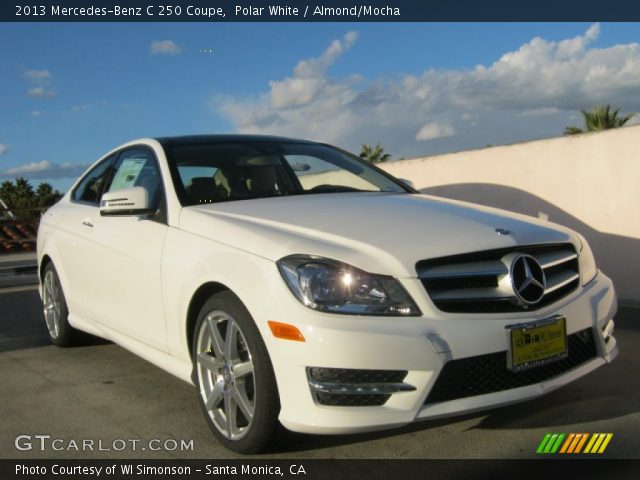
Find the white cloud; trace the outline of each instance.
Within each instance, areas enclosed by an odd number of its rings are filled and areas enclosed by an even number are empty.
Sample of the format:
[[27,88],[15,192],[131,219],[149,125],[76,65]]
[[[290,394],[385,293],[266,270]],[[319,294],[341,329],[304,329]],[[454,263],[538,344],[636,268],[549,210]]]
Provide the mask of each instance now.
[[455,128],[447,123],[430,122],[422,126],[420,130],[416,134],[415,139],[419,141],[427,141],[440,138],[450,137],[455,135]]
[[159,54],[178,55],[182,53],[183,49],[178,45],[174,42],[170,40],[164,40],[160,41],[153,41],[150,46],[150,54]]
[[27,95],[34,98],[49,99],[53,98],[58,94],[55,90],[48,88],[52,80],[53,76],[50,71],[45,69],[41,70],[34,69],[30,69],[25,71],[24,75],[28,82],[29,83],[34,85],[27,90]]
[[[640,111],[640,44],[634,43],[597,48],[592,45],[600,30],[599,24],[594,24],[582,35],[559,41],[552,41],[537,37],[513,51],[504,53],[493,63],[469,69],[437,70],[426,65],[423,74],[367,80],[355,74],[339,78],[330,77],[330,67],[355,44],[358,37],[354,31],[335,41],[319,56],[300,61],[289,76],[270,81],[267,90],[256,98],[216,97],[211,100],[216,112],[230,120],[236,130],[241,132],[281,134],[325,141],[356,151],[362,143],[375,144],[379,142],[396,157],[432,153],[561,135],[573,112],[602,103],[621,105],[624,111]],[[419,142],[435,134],[443,140],[425,143]],[[436,122],[440,127],[425,127]]]
[[53,76],[50,71],[46,69],[42,70],[31,69],[24,72],[24,74],[27,79],[36,83],[46,83],[50,81]]
[[107,105],[110,103],[106,100],[102,100],[94,103],[85,103],[81,104],[73,105],[70,110],[73,113],[81,112],[84,111],[99,107],[102,107]]
[[521,116],[533,116],[550,115],[559,113],[561,110],[557,108],[553,107],[545,107],[539,108],[529,109],[525,110],[520,113]]
[[31,112],[31,116],[34,117],[38,117],[44,114],[46,112],[42,110],[34,110],[32,111]]
[[11,178],[23,176],[27,178],[36,179],[74,178],[84,172],[88,165],[80,164],[65,163],[59,164],[53,163],[47,160],[43,160],[38,162],[34,162],[7,169],[0,172],[0,177]]
[[40,162],[35,162],[24,165],[17,167],[12,168],[6,171],[9,174],[20,174],[31,173],[41,171],[47,169],[51,167],[51,162],[44,160]]
[[26,94],[31,97],[46,99],[50,99],[57,96],[57,92],[46,88],[42,86],[37,87],[29,88]]
[[8,148],[5,144],[0,144],[0,156],[5,154],[7,152]]
[[295,68],[292,76],[280,81],[271,81],[270,104],[272,108],[279,109],[305,105],[314,100],[319,93],[323,92],[332,95],[339,95],[341,91],[333,89],[327,84],[326,71],[340,56],[354,44],[358,36],[357,32],[349,32],[340,40],[334,40],[328,48],[318,57],[300,61]]

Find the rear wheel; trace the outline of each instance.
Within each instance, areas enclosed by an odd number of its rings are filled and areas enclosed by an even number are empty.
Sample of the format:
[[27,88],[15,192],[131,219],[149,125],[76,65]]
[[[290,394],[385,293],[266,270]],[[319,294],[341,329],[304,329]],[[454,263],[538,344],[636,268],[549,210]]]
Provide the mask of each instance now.
[[265,450],[274,438],[278,425],[279,401],[275,379],[269,356],[259,332],[246,308],[232,292],[221,292],[210,297],[200,311],[193,341],[193,358],[195,377],[200,403],[208,423],[217,439],[229,449],[242,453],[256,453]]
[[75,344],[78,332],[68,323],[68,310],[65,298],[58,275],[54,266],[52,263],[48,263],[44,269],[43,282],[43,296],[44,316],[46,325],[51,342],[60,347],[67,347]]

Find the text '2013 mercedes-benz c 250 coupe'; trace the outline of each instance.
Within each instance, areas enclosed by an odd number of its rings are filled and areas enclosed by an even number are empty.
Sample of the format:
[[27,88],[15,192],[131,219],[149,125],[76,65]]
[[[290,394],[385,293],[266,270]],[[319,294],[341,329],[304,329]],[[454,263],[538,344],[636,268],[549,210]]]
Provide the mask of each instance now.
[[250,135],[210,135],[135,140],[115,149],[96,162],[42,218],[38,235],[38,260],[45,319],[52,342],[62,347],[73,343],[79,330],[107,338],[195,386],[206,420],[220,442],[234,451],[250,453],[267,449],[280,425],[292,431],[325,434],[361,432],[400,426],[418,420],[463,413],[534,398],[566,384],[607,363],[618,354],[613,332],[617,303],[612,281],[597,269],[592,252],[582,236],[564,227],[505,211],[422,194],[365,161],[334,147],[309,141]]

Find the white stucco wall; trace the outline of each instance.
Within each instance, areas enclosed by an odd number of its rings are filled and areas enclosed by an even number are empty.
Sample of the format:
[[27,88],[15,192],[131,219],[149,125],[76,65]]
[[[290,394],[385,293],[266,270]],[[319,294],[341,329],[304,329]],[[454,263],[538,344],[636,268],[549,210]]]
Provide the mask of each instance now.
[[498,207],[548,219],[579,231],[589,240],[602,270],[614,279],[620,299],[625,302],[640,303],[640,126],[632,126],[609,131],[564,137],[400,161],[382,164],[383,168],[397,177],[411,179],[417,189],[429,193]]

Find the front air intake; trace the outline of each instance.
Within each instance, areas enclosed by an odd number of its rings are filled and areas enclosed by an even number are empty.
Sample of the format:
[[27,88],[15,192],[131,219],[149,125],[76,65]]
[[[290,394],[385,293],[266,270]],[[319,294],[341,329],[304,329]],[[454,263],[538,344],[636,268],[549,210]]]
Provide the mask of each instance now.
[[380,406],[385,404],[392,394],[404,391],[414,391],[415,387],[403,382],[408,373],[406,370],[377,370],[310,367],[307,370],[308,382],[313,396],[320,405],[333,406]]

